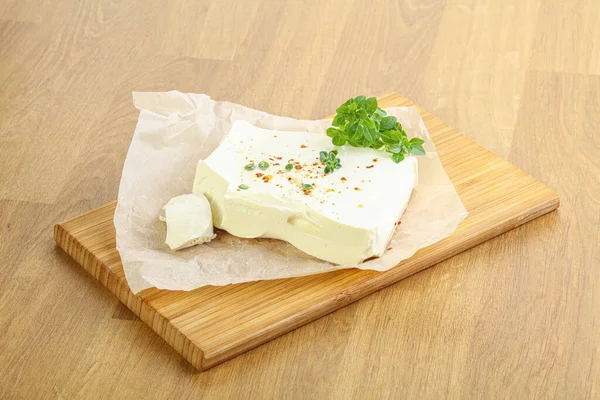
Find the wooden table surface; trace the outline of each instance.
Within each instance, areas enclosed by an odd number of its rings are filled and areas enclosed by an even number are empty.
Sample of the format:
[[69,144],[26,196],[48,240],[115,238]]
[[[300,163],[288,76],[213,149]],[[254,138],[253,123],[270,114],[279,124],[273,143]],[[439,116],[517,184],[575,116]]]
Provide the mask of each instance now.
[[[594,398],[600,398],[600,47],[600,3],[596,0],[430,0],[426,1],[314,0],[86,1],[2,0],[0,8],[0,327],[0,397],[239,398]],[[352,95],[399,92],[554,189],[562,197],[560,209],[353,304],[204,373],[198,373],[55,245],[52,238],[53,224],[115,199],[123,163],[137,118],[130,92],[171,90],[204,93],[274,113],[299,118],[320,118]]]

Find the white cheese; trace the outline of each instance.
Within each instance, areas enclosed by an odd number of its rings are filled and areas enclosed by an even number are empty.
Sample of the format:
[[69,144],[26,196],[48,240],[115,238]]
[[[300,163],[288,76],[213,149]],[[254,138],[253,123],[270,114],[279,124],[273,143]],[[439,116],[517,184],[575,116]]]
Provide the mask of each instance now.
[[[341,265],[355,265],[372,256],[380,256],[385,252],[396,225],[407,207],[411,194],[417,183],[417,160],[411,156],[396,165],[387,153],[371,149],[343,146],[338,149],[342,167],[331,174],[323,174],[324,167],[319,161],[319,152],[334,150],[330,138],[323,134],[271,131],[255,127],[246,122],[236,122],[216,150],[206,159],[198,162],[193,192],[206,195],[211,204],[214,225],[236,236],[247,238],[265,237],[284,240],[310,255]],[[263,160],[271,165],[264,171],[258,168],[248,171],[243,166],[252,163],[257,166]],[[302,189],[303,184],[310,184],[315,188],[309,192]],[[296,167],[290,172],[286,172],[285,167],[290,162]]]
[[165,218],[161,218],[167,223],[167,231],[165,243],[173,250],[177,250],[199,244],[208,242],[217,236],[213,232],[212,216],[209,202],[205,196],[201,194],[188,194],[177,196],[171,199],[163,208],[165,212]]

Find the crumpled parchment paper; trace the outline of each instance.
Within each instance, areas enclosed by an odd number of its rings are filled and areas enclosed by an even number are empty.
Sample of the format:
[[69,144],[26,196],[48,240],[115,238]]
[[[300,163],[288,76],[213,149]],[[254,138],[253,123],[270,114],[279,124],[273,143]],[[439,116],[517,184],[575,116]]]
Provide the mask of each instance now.
[[[309,256],[286,242],[272,239],[240,239],[218,229],[216,239],[209,243],[174,252],[165,245],[166,225],[158,219],[162,208],[172,197],[191,192],[197,162],[211,153],[236,120],[245,120],[257,126],[268,129],[310,132],[323,135],[331,120],[308,121],[276,116],[225,101],[215,101],[205,94],[186,94],[175,91],[161,93],[133,93],[134,104],[141,112],[125,162],[119,189],[118,202],[114,218],[117,248],[120,254],[128,284],[134,293],[150,287],[175,290],[190,290],[207,285],[224,285],[250,281],[302,276],[345,268]],[[416,107],[398,107],[386,109],[388,114],[396,116],[410,137],[416,136],[425,140],[426,156],[419,157],[419,184],[399,225],[390,244],[391,249],[382,257],[359,264],[357,268],[384,271],[397,265],[401,260],[411,257],[417,250],[430,245],[452,234],[461,220],[467,216],[467,212],[441,164],[433,144]]]

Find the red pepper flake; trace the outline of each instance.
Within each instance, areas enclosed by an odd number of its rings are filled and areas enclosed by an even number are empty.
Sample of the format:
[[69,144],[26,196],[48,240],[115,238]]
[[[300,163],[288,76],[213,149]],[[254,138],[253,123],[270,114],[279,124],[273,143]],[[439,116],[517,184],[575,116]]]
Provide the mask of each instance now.
[[267,183],[272,179],[272,175],[268,175],[264,177],[263,176],[263,180],[266,184]]
[[319,164],[320,163],[316,162],[311,165],[313,166],[318,166]]
[[289,158],[288,163],[292,163],[290,162],[294,161],[294,159],[290,159]]
[[274,157],[278,160],[282,160],[282,157]]
[[279,163],[272,163],[273,166],[278,166],[281,164]]
[[385,250],[388,251],[392,250],[392,247],[389,247]]
[[298,164],[296,164],[295,167],[296,170],[298,170],[302,169],[302,166]]
[[375,165],[371,165],[366,167],[367,169],[375,167],[373,166]]
[[267,158],[271,161],[274,161],[274,158],[271,157]]
[[379,159],[375,158],[371,161],[376,162],[378,162],[378,160]]
[[358,187],[354,187],[355,192],[356,191],[360,191],[360,188]]
[[290,181],[293,179],[290,177],[288,177],[287,180]]
[[260,177],[264,176],[264,174],[259,172],[257,174],[256,172],[256,177],[260,178]]
[[344,177],[339,178],[342,180],[340,181],[344,181],[348,180]]
[[304,148],[302,149],[309,147],[303,144],[299,147]]

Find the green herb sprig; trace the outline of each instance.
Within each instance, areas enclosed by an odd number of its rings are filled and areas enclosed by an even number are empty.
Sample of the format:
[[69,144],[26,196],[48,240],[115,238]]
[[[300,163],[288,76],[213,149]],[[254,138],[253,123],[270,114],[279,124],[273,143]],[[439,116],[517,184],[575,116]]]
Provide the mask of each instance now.
[[319,154],[319,158],[322,163],[325,163],[324,173],[327,174],[333,173],[336,169],[340,169],[342,165],[340,160],[337,156],[338,152],[337,150],[333,150],[328,152],[326,151],[321,151]]
[[386,112],[378,107],[377,100],[373,97],[358,96],[348,100],[336,110],[336,115],[332,122],[332,127],[327,129],[327,135],[332,138],[332,143],[336,146],[342,146],[348,144],[354,147],[371,148],[378,150],[384,150],[391,154],[393,161],[397,163],[403,161],[406,155],[424,155],[425,151],[422,146],[425,141],[419,138],[408,139],[407,135],[395,116],[388,116]]

